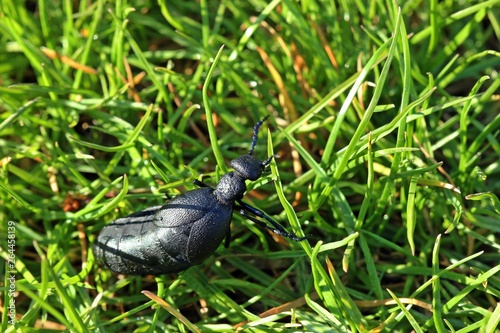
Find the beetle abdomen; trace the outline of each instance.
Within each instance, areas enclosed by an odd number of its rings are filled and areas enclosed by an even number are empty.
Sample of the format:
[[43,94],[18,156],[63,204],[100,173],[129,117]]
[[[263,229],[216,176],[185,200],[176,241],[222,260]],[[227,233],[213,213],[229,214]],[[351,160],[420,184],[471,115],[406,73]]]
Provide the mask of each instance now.
[[178,272],[200,263],[211,255],[217,248],[223,240],[231,220],[232,207],[220,203],[213,194],[212,188],[201,188],[186,193],[174,199],[162,206],[151,207],[142,211],[114,221],[102,230],[94,246],[94,253],[99,263],[113,271],[124,274],[160,274]]
[[[102,230],[94,246],[94,252],[98,262],[107,267],[113,271],[124,274],[155,274],[172,272],[181,270],[191,266],[185,255],[182,255],[182,251],[178,253],[170,253],[161,246],[160,238],[162,233],[154,224],[154,217],[157,212],[163,206],[155,206],[129,216],[125,218],[121,218],[114,221]],[[162,230],[176,234],[178,240],[182,242],[183,229],[187,226],[180,226],[174,230]],[[185,236],[184,244],[187,243],[188,236]]]

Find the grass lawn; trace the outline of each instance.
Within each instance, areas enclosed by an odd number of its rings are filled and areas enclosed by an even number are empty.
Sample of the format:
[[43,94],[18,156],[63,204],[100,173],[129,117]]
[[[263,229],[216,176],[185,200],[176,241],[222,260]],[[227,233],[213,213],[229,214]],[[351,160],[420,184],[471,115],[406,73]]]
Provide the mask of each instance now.
[[[303,332],[499,332],[500,324],[500,0],[470,1],[376,1],[279,0],[155,1],[151,0],[35,1],[0,0],[0,288],[1,332]],[[272,233],[235,212],[232,218],[230,247],[221,246],[201,264],[181,272],[155,276],[119,275],[98,265],[91,247],[102,228],[116,219],[164,202],[196,187],[194,179],[215,186],[222,175],[231,170],[228,162],[250,150],[254,125],[266,116],[253,155],[262,160],[278,154],[258,181],[248,181],[245,202],[261,210],[306,241],[297,242]]]

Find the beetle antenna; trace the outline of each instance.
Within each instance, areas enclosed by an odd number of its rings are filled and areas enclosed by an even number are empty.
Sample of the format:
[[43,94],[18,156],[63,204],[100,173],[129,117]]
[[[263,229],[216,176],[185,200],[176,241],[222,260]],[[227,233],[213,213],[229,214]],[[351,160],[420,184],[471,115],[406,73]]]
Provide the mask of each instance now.
[[257,142],[258,132],[260,127],[263,123],[269,116],[270,115],[267,115],[261,120],[255,124],[254,129],[253,137],[251,147],[249,153],[249,155],[252,155]]

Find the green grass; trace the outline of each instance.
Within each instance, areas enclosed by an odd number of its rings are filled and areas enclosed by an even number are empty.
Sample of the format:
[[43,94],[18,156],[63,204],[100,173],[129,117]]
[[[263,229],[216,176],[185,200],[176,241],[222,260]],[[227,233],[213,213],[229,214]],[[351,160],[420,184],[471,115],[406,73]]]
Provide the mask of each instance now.
[[[494,332],[500,330],[500,181],[500,75],[500,1],[406,1],[400,8],[391,1],[157,1],[26,1],[0,0],[0,248],[1,332],[47,332],[57,330],[76,332],[228,332],[237,329],[254,332],[296,331],[301,332]],[[272,154],[279,154],[262,178],[250,184],[245,199],[299,235],[307,235],[309,241],[295,242],[272,235],[237,214],[233,218],[231,247],[221,247],[206,261],[181,273],[155,277],[119,276],[97,266],[90,247],[101,229],[112,220],[165,201],[195,187],[191,181],[201,178],[213,186],[228,169],[230,160],[249,151],[254,123],[270,114],[262,128],[254,155],[263,159]],[[9,324],[9,304],[15,300],[16,326]],[[8,279],[15,270],[15,285]]]

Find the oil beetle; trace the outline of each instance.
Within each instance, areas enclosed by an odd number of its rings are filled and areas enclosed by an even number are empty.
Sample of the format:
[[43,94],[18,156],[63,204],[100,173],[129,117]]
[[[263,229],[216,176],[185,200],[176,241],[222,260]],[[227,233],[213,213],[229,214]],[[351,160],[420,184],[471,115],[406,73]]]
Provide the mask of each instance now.
[[[251,147],[249,153],[236,158],[230,162],[235,171],[223,175],[215,189],[198,180],[193,182],[201,188],[189,191],[160,206],[151,207],[124,218],[120,218],[103,228],[94,245],[94,253],[100,265],[118,273],[139,275],[172,273],[179,272],[200,263],[213,254],[225,237],[225,246],[228,247],[230,242],[230,226],[233,210],[237,211],[243,216],[277,234],[299,242],[305,239],[287,231],[277,222],[258,209],[243,202],[242,198],[247,189],[245,180],[255,181],[260,178],[264,168],[268,166],[273,156],[261,161],[252,155],[256,145],[259,128],[267,117],[255,124]],[[272,227],[258,219],[262,218],[269,223]]]

